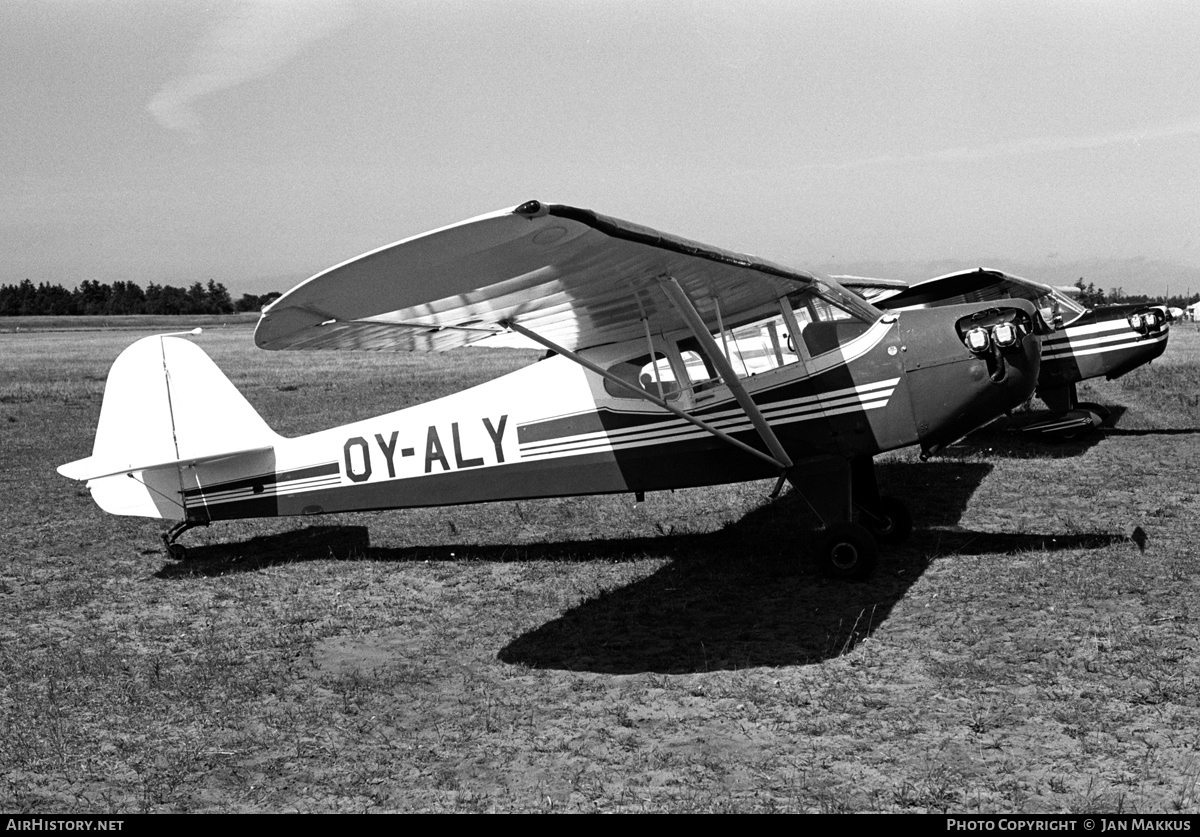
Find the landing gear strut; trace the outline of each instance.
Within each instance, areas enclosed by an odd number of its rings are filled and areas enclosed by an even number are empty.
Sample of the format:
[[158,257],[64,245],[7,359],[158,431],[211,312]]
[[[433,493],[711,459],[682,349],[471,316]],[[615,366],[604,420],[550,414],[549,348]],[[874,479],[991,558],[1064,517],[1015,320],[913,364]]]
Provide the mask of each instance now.
[[904,503],[894,497],[880,496],[872,457],[859,456],[848,459],[830,457],[820,466],[812,467],[812,481],[807,485],[792,484],[824,524],[817,543],[817,558],[824,571],[832,577],[847,580],[864,580],[873,572],[879,557],[878,543],[893,545],[905,542],[912,533],[912,517]]
[[852,496],[855,509],[858,513],[859,520],[874,536],[878,542],[889,545],[898,545],[907,541],[911,535],[913,527],[912,516],[906,505],[897,498],[880,494],[873,461],[870,457],[856,457],[851,462]]
[[905,504],[897,498],[883,495],[874,509],[859,507],[861,521],[880,543],[891,545],[898,545],[907,541],[911,535],[913,526],[911,513]]

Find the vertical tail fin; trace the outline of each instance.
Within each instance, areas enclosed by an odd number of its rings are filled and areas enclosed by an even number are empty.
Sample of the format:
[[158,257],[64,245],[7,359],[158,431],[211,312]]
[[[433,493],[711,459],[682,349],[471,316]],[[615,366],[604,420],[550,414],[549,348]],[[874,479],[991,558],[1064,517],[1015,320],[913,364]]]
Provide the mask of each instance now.
[[107,380],[92,456],[60,466],[58,472],[73,479],[86,480],[98,505],[109,513],[178,519],[186,516],[181,494],[185,486],[180,466],[231,457],[243,453],[266,453],[279,438],[201,349],[187,340],[163,335],[141,339],[126,349],[113,364]]

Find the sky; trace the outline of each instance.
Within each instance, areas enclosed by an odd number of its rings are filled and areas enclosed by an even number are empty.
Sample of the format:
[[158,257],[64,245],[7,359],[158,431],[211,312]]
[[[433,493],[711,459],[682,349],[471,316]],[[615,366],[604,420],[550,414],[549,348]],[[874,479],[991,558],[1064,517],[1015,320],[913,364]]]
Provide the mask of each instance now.
[[43,281],[72,287],[87,279],[183,284],[214,279],[238,294],[282,290],[338,262],[402,238],[532,199],[580,206],[692,239],[805,269],[913,278],[981,264],[1061,285],[1082,276],[1102,287],[1157,294],[1200,290],[1200,8],[1191,2],[935,2],[931,0],[765,2],[654,0],[205,0],[3,0],[0,20],[0,282]]

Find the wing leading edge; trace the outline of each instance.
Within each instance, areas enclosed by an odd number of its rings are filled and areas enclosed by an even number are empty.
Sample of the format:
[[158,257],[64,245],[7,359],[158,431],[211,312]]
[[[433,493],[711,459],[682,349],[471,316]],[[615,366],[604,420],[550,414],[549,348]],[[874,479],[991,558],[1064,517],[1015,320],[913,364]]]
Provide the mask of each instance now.
[[326,270],[289,291],[264,311],[254,335],[257,346],[267,349],[353,349],[441,351],[465,345],[529,346],[527,339],[501,325],[512,320],[574,351],[643,336],[647,327],[664,333],[687,325],[658,288],[658,276],[675,277],[707,320],[732,319],[772,305],[783,295],[816,284],[816,276],[750,256],[716,248],[578,208],[532,201],[390,244]]
[[895,293],[872,293],[870,286],[862,283],[878,280],[860,280],[855,277],[839,277],[845,286],[864,294],[878,307],[890,310],[1016,299],[1026,299],[1037,307],[1047,328],[1051,330],[1079,317],[1086,309],[1071,298],[1069,288],[1059,288],[996,270],[981,267],[947,274],[919,282]]
[[[914,283],[905,287],[902,282],[900,292],[890,296],[878,304],[891,309],[906,307],[921,307],[933,304],[946,305],[1015,298],[1022,298],[1034,301],[1056,291],[1050,286],[989,268],[979,268],[951,273]],[[881,280],[861,280],[857,277],[839,277],[844,285],[853,289],[873,287],[864,283],[877,282]]]

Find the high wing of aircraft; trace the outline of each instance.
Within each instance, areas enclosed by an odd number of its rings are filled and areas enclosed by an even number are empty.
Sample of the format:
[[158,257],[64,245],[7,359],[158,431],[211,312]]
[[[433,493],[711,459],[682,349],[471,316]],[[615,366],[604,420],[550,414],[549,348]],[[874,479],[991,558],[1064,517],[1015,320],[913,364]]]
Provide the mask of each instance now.
[[1090,309],[1073,299],[1074,287],[1055,287],[991,269],[980,268],[948,274],[880,294],[878,283],[885,280],[867,280],[861,285],[856,277],[845,277],[846,287],[871,294],[872,303],[884,310],[899,311],[951,306],[970,302],[1028,300],[1037,307],[1042,344],[1042,360],[1036,392],[1051,410],[1051,417],[1027,423],[1022,429],[1047,436],[1069,438],[1088,428],[1099,426],[1109,415],[1104,406],[1078,401],[1077,382],[1095,377],[1116,378],[1161,356],[1167,345],[1170,315],[1163,307],[1144,304],[1113,305]]
[[879,495],[873,463],[876,453],[910,445],[936,450],[1029,398],[1041,360],[1034,306],[1026,300],[964,304],[929,310],[884,313],[829,278],[690,241],[574,207],[532,201],[376,249],[314,276],[265,308],[255,333],[256,345],[271,350],[446,350],[461,346],[537,345],[548,349],[545,359],[503,377],[425,404],[296,438],[281,438],[268,427],[197,345],[180,337],[147,337],[125,350],[110,371],[92,455],[59,468],[68,477],[86,481],[96,502],[108,512],[178,521],[163,538],[172,556],[183,554],[176,538],[191,527],[229,519],[412,507],[567,495],[654,491],[768,478],[790,483],[822,522],[817,553],[832,575],[862,579],[877,562],[877,541],[900,542],[911,532],[912,517],[901,501]]

